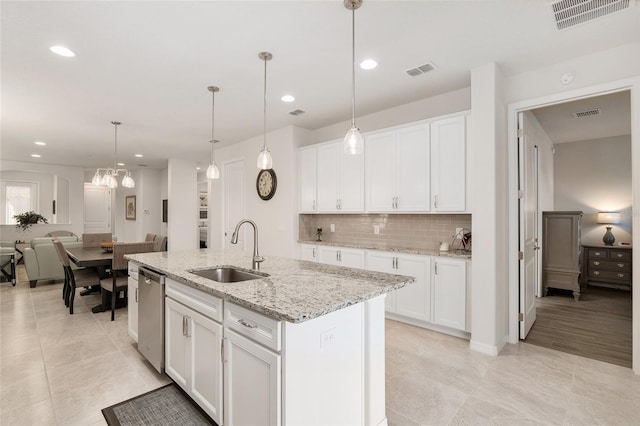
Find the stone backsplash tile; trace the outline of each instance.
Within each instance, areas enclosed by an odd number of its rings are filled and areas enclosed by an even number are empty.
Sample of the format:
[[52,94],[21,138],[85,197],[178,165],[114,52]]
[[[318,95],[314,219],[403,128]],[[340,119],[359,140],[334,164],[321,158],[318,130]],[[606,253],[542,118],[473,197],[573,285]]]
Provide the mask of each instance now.
[[[316,240],[316,228],[323,228],[322,241],[338,244],[361,244],[366,246],[374,245],[378,247],[422,249],[437,249],[441,242],[451,243],[457,228],[464,228],[471,229],[471,214],[299,214],[299,240],[312,241]],[[379,234],[374,234],[374,226],[379,226]],[[335,225],[335,232],[330,232],[331,223]]]

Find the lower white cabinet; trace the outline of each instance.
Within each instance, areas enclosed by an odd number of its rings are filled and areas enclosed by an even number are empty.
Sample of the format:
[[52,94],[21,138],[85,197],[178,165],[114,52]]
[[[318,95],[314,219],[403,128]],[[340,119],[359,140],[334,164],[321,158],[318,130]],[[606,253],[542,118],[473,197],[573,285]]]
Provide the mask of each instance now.
[[317,249],[316,245],[308,244],[300,244],[299,247],[299,259],[302,260],[316,262],[316,257]]
[[127,294],[128,300],[127,304],[128,312],[128,335],[136,342],[138,342],[138,265],[132,262],[129,262],[128,269],[128,287]]
[[221,350],[223,329],[221,324],[168,296],[165,302],[165,372],[202,408],[218,424],[222,424],[222,373]]
[[365,269],[365,250],[330,246],[318,246],[316,251],[317,257],[317,262],[326,264],[363,269]]
[[432,277],[433,291],[433,323],[460,330],[466,330],[466,287],[467,276],[466,272],[467,262],[460,260],[440,258],[433,258],[433,273]]

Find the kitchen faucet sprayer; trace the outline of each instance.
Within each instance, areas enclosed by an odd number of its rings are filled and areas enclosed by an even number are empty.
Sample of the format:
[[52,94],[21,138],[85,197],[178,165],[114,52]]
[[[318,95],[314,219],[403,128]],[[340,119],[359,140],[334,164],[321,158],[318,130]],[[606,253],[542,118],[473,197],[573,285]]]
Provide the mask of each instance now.
[[258,250],[258,229],[256,224],[252,220],[242,219],[236,226],[231,238],[231,244],[237,244],[238,240],[238,235],[240,227],[245,223],[249,223],[253,227],[254,233],[254,242],[252,262],[252,270],[260,270],[260,263],[264,261],[264,257],[260,256]]

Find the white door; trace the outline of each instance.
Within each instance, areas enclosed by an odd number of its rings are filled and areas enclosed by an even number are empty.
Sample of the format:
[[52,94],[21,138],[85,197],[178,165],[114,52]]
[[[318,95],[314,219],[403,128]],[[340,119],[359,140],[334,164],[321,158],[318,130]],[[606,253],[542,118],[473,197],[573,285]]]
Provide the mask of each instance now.
[[425,256],[414,256],[402,255],[395,258],[395,271],[391,273],[414,277],[416,282],[408,285],[394,292],[396,299],[396,313],[408,317],[429,322],[431,321],[431,295],[430,258]]
[[281,356],[276,354],[225,327],[224,360],[224,425],[228,426],[241,425],[268,425],[272,426],[281,425]]
[[223,198],[224,202],[223,211],[224,218],[223,243],[223,248],[229,250],[240,251],[244,251],[246,238],[245,234],[246,226],[241,229],[237,245],[229,244],[236,225],[244,218],[245,210],[244,203],[245,205],[244,195],[245,191],[244,180],[244,160],[240,160],[224,163],[223,189],[224,193]]
[[429,199],[430,195],[430,162],[429,158],[430,144],[429,125],[423,124],[398,130],[396,150],[397,156],[397,195],[396,206],[398,211],[430,211]]
[[316,169],[316,155],[317,151],[315,147],[300,149],[298,152],[299,157],[298,161],[299,187],[299,212],[314,212],[316,209]]
[[317,261],[318,263],[334,265],[339,265],[338,250],[334,248],[323,246],[318,246],[316,251],[317,255]]
[[84,188],[84,233],[106,233],[111,232],[111,190],[107,187],[85,183]]
[[365,181],[366,189],[366,209],[370,212],[385,212],[394,211],[395,207],[396,186],[395,177],[396,170],[395,141],[395,132],[385,132],[376,134],[368,135],[365,138],[365,148],[366,152],[365,159],[366,164],[365,169],[366,177]]
[[460,116],[437,121],[431,123],[431,192],[432,210],[450,212],[465,211],[466,191],[466,141],[465,116]]
[[[369,251],[366,256],[366,270],[392,274],[397,273],[395,270],[395,256],[391,253]],[[386,294],[385,305],[385,311],[387,312],[396,313],[396,290]]]
[[364,250],[356,249],[344,248],[340,248],[338,255],[338,265],[341,266],[362,269],[365,267],[364,254]]
[[522,196],[519,201],[520,250],[523,254],[523,259],[519,261],[520,275],[520,306],[519,311],[523,316],[520,322],[520,339],[525,339],[536,318],[536,294],[538,267],[538,228],[537,224],[538,212],[537,198],[538,193],[537,182],[538,178],[537,171],[537,148],[527,134],[526,117],[521,111],[518,116],[519,135],[518,140],[519,162],[519,189]]
[[338,209],[338,175],[339,171],[338,156],[338,144],[334,142],[322,145],[317,147],[317,212],[336,212]]
[[187,342],[185,322],[188,317],[190,310],[181,304],[167,297],[165,300],[165,371],[181,388],[187,389],[189,370],[189,361],[187,351]]
[[299,257],[300,258],[298,259],[307,261],[316,262],[316,255],[317,249],[315,245],[301,244],[299,246],[300,251]]

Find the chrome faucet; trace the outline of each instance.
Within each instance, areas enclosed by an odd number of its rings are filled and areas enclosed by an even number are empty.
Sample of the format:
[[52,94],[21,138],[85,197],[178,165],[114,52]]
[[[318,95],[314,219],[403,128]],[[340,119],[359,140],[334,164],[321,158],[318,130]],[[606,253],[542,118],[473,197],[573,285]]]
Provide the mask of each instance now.
[[248,223],[252,225],[254,232],[254,242],[252,264],[252,270],[259,270],[260,263],[264,261],[264,257],[260,256],[258,250],[258,231],[257,226],[252,220],[242,219],[236,226],[231,239],[231,244],[237,244],[238,240],[238,233],[240,228],[244,223]]

